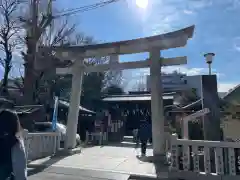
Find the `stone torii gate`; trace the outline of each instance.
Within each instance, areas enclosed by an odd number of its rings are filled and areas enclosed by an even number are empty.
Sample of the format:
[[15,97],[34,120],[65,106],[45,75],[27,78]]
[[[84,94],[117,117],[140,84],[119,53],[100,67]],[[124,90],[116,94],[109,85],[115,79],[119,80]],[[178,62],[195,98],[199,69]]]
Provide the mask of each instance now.
[[[164,133],[164,121],[163,106],[162,93],[161,70],[162,66],[178,65],[187,63],[187,57],[168,58],[170,59],[160,58],[160,50],[164,50],[172,48],[182,47],[186,45],[189,38],[192,38],[194,30],[194,25],[186,28],[176,31],[160,35],[119,42],[81,46],[59,47],[54,47],[57,56],[63,60],[70,59],[73,61],[73,66],[66,68],[57,68],[57,74],[72,74],[72,85],[69,110],[67,124],[67,136],[65,146],[66,151],[75,147],[75,135],[77,131],[78,116],[80,101],[82,86],[82,81],[84,72],[96,72],[112,70],[118,70],[142,68],[150,67],[151,89],[151,102],[152,124],[153,149],[154,155],[163,156],[165,152],[164,146],[165,142]],[[92,57],[101,57],[108,56],[116,58],[120,55],[127,54],[141,53],[142,52],[149,52],[149,57],[147,60],[131,62],[117,63],[112,63],[93,66],[84,66],[84,59]]]

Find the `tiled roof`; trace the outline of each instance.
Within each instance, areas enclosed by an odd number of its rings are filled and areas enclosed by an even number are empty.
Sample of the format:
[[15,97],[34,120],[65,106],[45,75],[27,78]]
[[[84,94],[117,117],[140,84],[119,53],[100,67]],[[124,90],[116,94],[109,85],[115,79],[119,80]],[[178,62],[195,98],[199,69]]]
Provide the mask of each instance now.
[[222,98],[225,99],[231,95],[239,90],[240,90],[240,84],[236,86],[227,92]]
[[[111,100],[111,102],[116,101],[150,101],[151,99],[151,94],[133,94],[129,95],[130,94],[126,95],[120,95],[112,96],[108,96],[102,99],[102,101],[106,101],[110,102]],[[174,95],[172,94],[163,94],[163,99],[174,99]]]
[[[69,102],[63,100],[59,100],[59,104],[65,106],[65,107],[69,107],[70,103],[69,105]],[[92,113],[96,113],[95,112],[85,108],[81,106],[79,106],[79,110],[86,112]]]
[[27,105],[25,106],[15,106],[14,109],[15,110],[17,114],[30,114],[38,110],[44,106],[40,105]]

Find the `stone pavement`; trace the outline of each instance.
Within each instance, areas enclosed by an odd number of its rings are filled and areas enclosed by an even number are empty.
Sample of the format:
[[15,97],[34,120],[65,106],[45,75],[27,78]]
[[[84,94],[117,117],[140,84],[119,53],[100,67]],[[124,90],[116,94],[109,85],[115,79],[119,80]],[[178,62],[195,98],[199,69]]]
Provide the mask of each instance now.
[[[136,150],[137,149],[126,147],[102,146],[96,146],[84,148],[80,154],[76,154],[66,157],[51,158],[39,160],[30,163],[30,167],[42,166],[44,170],[48,167],[57,168],[74,169],[79,171],[82,170],[90,170],[99,171],[107,173],[125,174],[129,175],[144,176],[155,178],[158,176],[164,179],[168,177],[167,166],[159,165],[154,164],[153,162],[149,162],[148,158],[141,160],[136,157],[140,152],[140,149]],[[147,156],[152,157],[152,149],[148,149]]]
[[30,176],[27,178],[30,180],[43,180],[47,179],[54,180],[111,180],[109,179],[116,180],[128,180],[130,176],[126,174],[116,173],[108,172],[104,172],[93,170],[84,170],[76,168],[56,167],[48,167],[48,168],[41,172]]

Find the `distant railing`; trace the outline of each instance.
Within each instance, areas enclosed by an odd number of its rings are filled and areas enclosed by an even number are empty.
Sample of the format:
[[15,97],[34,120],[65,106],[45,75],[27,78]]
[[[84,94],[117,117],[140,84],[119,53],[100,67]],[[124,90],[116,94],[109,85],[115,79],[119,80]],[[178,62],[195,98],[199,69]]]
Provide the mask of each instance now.
[[216,177],[222,179],[223,177],[227,180],[227,179],[238,178],[240,179],[240,143],[234,142],[207,141],[201,140],[196,140],[178,139],[176,135],[171,135],[171,158],[170,175],[178,178],[189,179],[208,178],[210,179]]
[[33,160],[37,159],[42,158],[53,155],[60,149],[60,134],[55,132],[34,133],[28,133],[26,130],[23,135],[24,136],[24,140],[27,157],[28,160]]

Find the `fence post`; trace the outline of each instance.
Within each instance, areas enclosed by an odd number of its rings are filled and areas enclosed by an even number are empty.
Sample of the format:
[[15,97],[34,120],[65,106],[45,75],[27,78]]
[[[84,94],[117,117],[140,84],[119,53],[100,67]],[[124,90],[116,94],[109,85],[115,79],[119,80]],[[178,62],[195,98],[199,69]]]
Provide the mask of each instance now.
[[167,131],[166,133],[166,130],[164,136],[165,134],[165,153],[168,153],[171,148],[171,136],[170,132]]
[[236,174],[236,166],[235,165],[236,161],[235,157],[236,158],[234,150],[234,148],[228,148],[228,161],[227,165],[229,162],[229,174],[235,176]]
[[179,157],[178,148],[177,141],[178,137],[177,134],[172,134],[171,137],[171,170],[178,171],[179,169]]
[[54,137],[53,135],[54,139],[54,145],[53,154],[55,155],[57,151],[57,147],[58,137],[58,133],[55,133]]
[[224,173],[224,168],[223,153],[223,148],[215,148],[215,159],[216,173],[219,175],[223,175]]
[[56,151],[59,151],[60,147],[61,137],[61,133],[59,132],[57,136],[57,142]]
[[24,129],[22,132],[22,136],[24,143],[26,158],[27,160],[28,158],[29,145],[30,143],[28,137],[28,130]]

